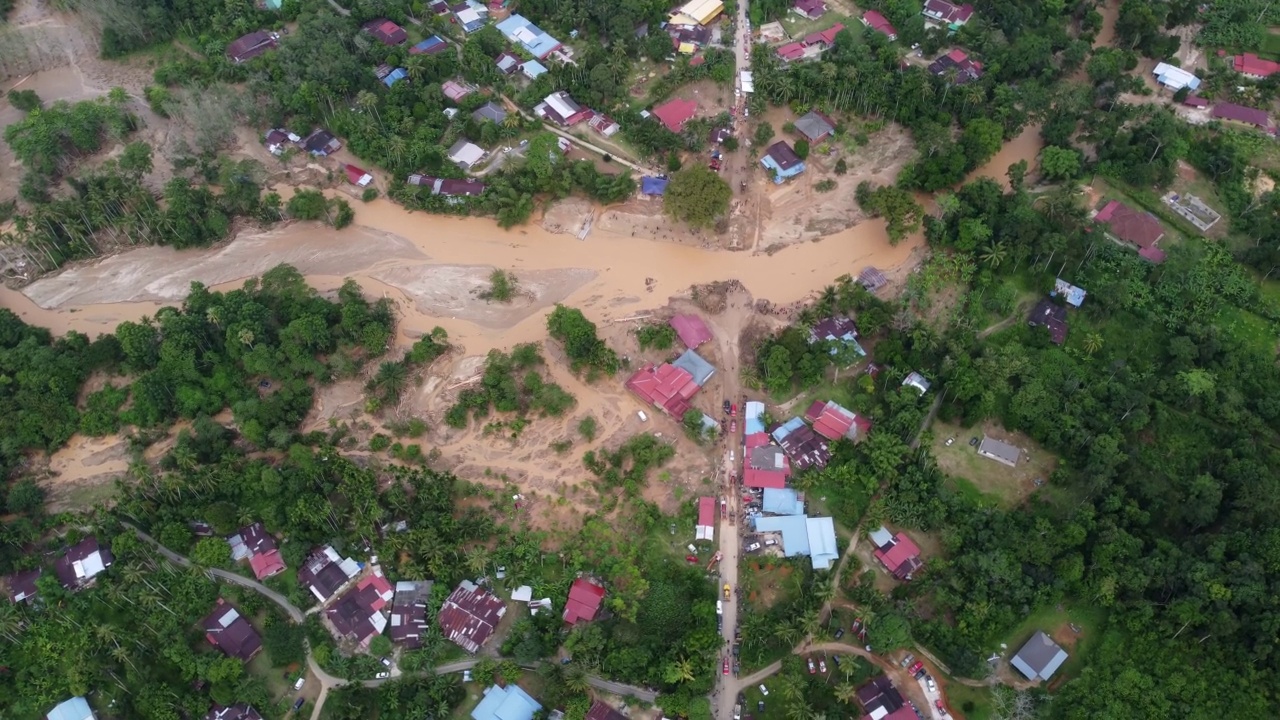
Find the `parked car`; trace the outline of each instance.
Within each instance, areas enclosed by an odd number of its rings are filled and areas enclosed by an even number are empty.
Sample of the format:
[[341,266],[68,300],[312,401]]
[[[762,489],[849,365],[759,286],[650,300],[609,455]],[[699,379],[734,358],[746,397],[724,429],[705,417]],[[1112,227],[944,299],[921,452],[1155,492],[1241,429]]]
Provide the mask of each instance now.
[[840,640],[845,633],[843,627],[839,627],[836,631],[834,635],[834,640]]
[[390,673],[386,671],[383,671],[376,674],[376,679],[386,679],[390,677]]
[[735,642],[732,647],[732,653],[734,657],[740,657],[740,652],[741,646],[739,643]]
[[915,661],[915,657],[912,653],[908,653],[899,663],[900,667],[905,668],[909,666]]
[[730,424],[730,433],[737,433],[737,419],[731,419]]
[[730,665],[729,660],[726,656],[723,661],[722,665],[723,673],[724,675],[728,675],[730,671]]
[[[462,674],[463,678],[463,682],[472,682],[472,671],[469,669],[463,670]],[[568,662],[568,657],[562,661],[562,665],[563,664]]]
[[731,596],[731,588],[730,584],[725,583],[723,587],[724,600],[729,600]]
[[731,406],[731,402],[727,399],[723,401],[723,410],[726,415],[730,413]]
[[945,716],[948,715],[946,708],[942,699],[936,699],[935,702],[935,707],[941,715]]
[[379,661],[383,666],[387,667],[391,667],[392,661],[387,657],[382,657]]
[[759,688],[763,696],[768,697],[769,693],[765,684],[759,684]]
[[918,661],[909,668],[908,672],[914,675],[916,673],[920,671],[923,667],[923,661]]
[[769,538],[764,541],[764,546],[774,546],[777,544],[777,540],[773,538]]
[[718,616],[723,614],[723,600],[717,600],[716,607],[716,611]]
[[824,659],[819,660],[819,672],[824,674],[827,673],[827,667]]
[[763,700],[759,700],[757,704],[757,708],[759,713],[764,713],[765,709],[765,704]]
[[838,668],[841,666],[842,660],[840,655],[832,655],[832,659],[836,667]]
[[807,658],[807,666],[809,674],[816,674],[816,666],[814,660],[811,658]]
[[740,662],[735,659],[733,663],[733,672],[735,676],[740,675]]
[[734,720],[741,720],[741,704],[735,704],[733,712],[733,716]]
[[921,680],[927,675],[927,671],[922,668],[918,671],[914,673],[913,677],[917,680]]
[[305,683],[305,676],[303,677],[299,677],[294,684],[293,688],[295,692],[296,691],[301,690]]
[[754,552],[760,550],[761,546],[760,542],[755,542],[748,545],[744,550],[749,553]]
[[737,405],[735,404],[731,404],[730,409],[730,413],[731,417],[736,417],[737,409]]
[[970,439],[969,444],[970,446],[974,446],[974,447],[978,446],[980,441],[978,437],[975,436]]
[[945,445],[946,447],[950,447],[955,441],[955,437],[951,437],[946,440]]
[[291,710],[295,711],[299,710],[305,703],[305,698],[298,697],[294,703]]
[[855,618],[852,624],[851,628],[853,632],[857,633],[862,626],[862,622],[861,618]]
[[925,679],[926,687],[930,693],[937,693],[937,687],[936,683],[934,679],[931,675],[926,675]]

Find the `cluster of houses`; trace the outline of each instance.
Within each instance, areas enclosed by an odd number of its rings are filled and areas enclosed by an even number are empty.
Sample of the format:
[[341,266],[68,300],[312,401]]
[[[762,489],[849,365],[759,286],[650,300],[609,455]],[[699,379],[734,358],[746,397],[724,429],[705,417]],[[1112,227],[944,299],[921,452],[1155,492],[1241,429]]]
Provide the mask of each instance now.
[[824,30],[811,33],[798,40],[787,43],[776,48],[776,55],[785,63],[790,63],[815,59],[834,46],[835,37],[845,26],[839,22],[831,27]]
[[[60,583],[66,590],[74,592],[92,585],[96,578],[114,563],[114,557],[109,548],[101,546],[95,536],[88,536],[68,548],[54,559],[53,570]],[[3,578],[10,601],[16,603],[32,601],[38,596],[37,582],[43,576],[44,568],[37,568],[18,572]]]
[[692,408],[691,400],[715,374],[715,368],[698,354],[694,349],[712,338],[712,333],[697,315],[676,315],[669,322],[688,350],[672,361],[656,364],[649,362],[640,367],[625,383],[625,387],[643,402],[654,407],[679,420]]
[[918,716],[914,707],[905,700],[887,675],[879,675],[856,690],[856,697],[864,712],[861,720],[918,720]]

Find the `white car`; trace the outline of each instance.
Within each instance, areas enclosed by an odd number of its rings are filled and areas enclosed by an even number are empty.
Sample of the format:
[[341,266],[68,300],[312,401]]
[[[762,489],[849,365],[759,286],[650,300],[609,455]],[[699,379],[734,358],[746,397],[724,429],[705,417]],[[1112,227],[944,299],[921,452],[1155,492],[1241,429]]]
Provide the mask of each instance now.
[[301,690],[305,683],[305,677],[299,677],[292,688],[296,691]]
[[927,688],[930,693],[937,693],[937,686],[935,680],[931,676],[927,675],[925,679],[926,684]]
[[763,696],[768,697],[769,693],[766,686],[763,683],[759,685],[759,688]]
[[376,679],[386,679],[390,677],[390,673],[386,671],[376,673]]
[[391,667],[392,661],[387,657],[383,657],[378,661],[385,667]]
[[717,615],[723,615],[723,601],[717,599],[716,604],[716,611]]

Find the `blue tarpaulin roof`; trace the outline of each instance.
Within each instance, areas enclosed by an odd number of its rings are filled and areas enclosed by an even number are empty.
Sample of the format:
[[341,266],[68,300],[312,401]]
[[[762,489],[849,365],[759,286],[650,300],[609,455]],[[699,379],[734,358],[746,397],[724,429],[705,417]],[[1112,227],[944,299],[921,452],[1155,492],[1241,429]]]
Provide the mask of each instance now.
[[641,190],[643,194],[650,195],[663,195],[668,184],[669,180],[664,178],[646,176],[641,178]]
[[383,80],[383,82],[387,87],[391,87],[397,82],[407,77],[407,73],[405,69],[401,68],[396,68],[389,73]]
[[792,432],[806,426],[802,418],[794,417],[774,430],[772,434],[773,438],[779,442]]
[[410,54],[430,53],[439,46],[444,45],[445,41],[438,36],[433,35],[418,43],[410,49]]
[[688,371],[697,385],[702,386],[714,375],[715,369],[711,364],[702,358],[694,350],[688,350],[671,364]]
[[81,697],[74,697],[59,704],[47,714],[47,720],[92,720],[94,716],[85,698]]
[[781,515],[796,515],[803,514],[804,510],[803,502],[795,490],[788,488],[765,488],[763,492],[762,507],[763,512]]

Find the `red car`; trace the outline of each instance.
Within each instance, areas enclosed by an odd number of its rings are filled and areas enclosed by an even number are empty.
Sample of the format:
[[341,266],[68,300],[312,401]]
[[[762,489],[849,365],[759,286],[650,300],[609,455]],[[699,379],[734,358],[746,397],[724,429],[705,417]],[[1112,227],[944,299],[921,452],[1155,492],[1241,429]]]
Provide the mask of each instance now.
[[729,661],[727,657],[723,661],[723,674],[728,676],[729,672]]
[[908,672],[913,675],[919,671],[923,668],[923,661],[918,661],[913,665],[912,665]]
[[737,423],[736,419],[732,419],[730,423],[730,433],[737,433]]
[[737,409],[737,405],[735,404],[731,404],[731,408],[730,415],[732,417],[736,416]]
[[699,562],[698,557],[691,555],[686,556],[686,561],[692,564],[695,564]]
[[815,674],[817,671],[815,663],[813,659],[809,658],[807,661],[808,670],[809,674]]
[[936,699],[935,702],[935,706],[939,713],[945,716],[947,713],[944,703],[942,699]]

